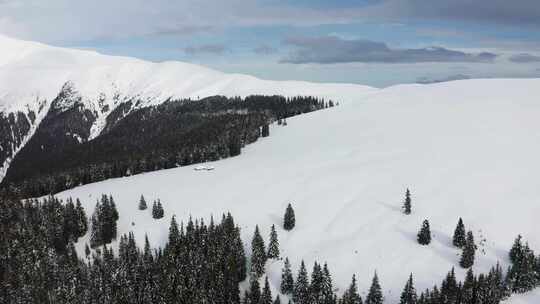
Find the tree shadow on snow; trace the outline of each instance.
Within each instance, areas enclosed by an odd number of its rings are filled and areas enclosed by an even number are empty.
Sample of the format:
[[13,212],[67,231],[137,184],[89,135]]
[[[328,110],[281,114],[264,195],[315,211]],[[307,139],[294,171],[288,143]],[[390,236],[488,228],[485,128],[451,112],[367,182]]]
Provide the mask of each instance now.
[[[417,240],[417,233],[415,232],[406,231],[401,229],[396,230],[404,237],[418,246],[432,251],[437,255],[445,260],[450,263],[458,265],[459,257],[454,250],[449,250],[448,241],[449,238],[442,233],[432,231],[432,242],[428,245],[420,245]],[[442,236],[442,240],[438,239]]]
[[385,202],[379,201],[377,201],[377,203],[383,206],[392,211],[401,213],[402,211],[401,205],[399,204],[390,204]]

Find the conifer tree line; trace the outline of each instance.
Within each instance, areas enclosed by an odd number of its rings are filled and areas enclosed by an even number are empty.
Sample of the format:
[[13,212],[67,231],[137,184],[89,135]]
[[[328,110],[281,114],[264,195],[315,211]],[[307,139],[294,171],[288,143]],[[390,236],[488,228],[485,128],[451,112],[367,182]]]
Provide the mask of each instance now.
[[[24,201],[5,199],[0,200],[0,259],[0,303],[128,303],[240,303],[239,283],[247,278],[247,262],[239,230],[230,214],[224,215],[218,225],[212,219],[208,225],[202,220],[189,220],[185,225],[179,224],[172,218],[168,241],[164,248],[153,249],[147,237],[140,248],[132,233],[120,236],[118,253],[105,245],[87,251],[88,259],[79,258],[73,244],[80,235],[70,235],[70,225],[62,225],[70,211],[59,200],[52,198],[39,202],[34,200]],[[64,242],[64,235],[69,235],[68,241]]]
[[90,245],[92,249],[109,243],[117,238],[117,223],[119,216],[114,200],[112,196],[102,195],[101,200],[96,202],[95,210],[91,218],[91,228]]
[[[111,112],[107,118],[107,123],[100,135],[93,140],[81,143],[73,141],[72,137],[65,138],[65,132],[50,135],[50,130],[38,129],[27,144],[17,155],[1,184],[5,188],[10,187],[28,197],[37,197],[58,192],[78,186],[108,179],[222,159],[239,155],[243,147],[256,141],[261,136],[265,137],[270,135],[269,124],[275,121],[329,107],[329,102],[316,97],[302,96],[287,98],[280,96],[256,96],[229,98],[221,96],[210,97],[199,100],[171,100],[159,105],[141,108],[136,108],[138,101],[126,102]],[[48,149],[41,149],[42,144],[47,144]],[[67,121],[61,123],[69,124],[74,122]],[[58,124],[62,122],[50,122]]]
[[[140,248],[132,232],[119,237],[119,247],[116,253],[107,244],[85,249],[85,258],[78,257],[74,244],[86,231],[86,216],[80,202],[69,199],[64,203],[50,196],[42,201],[32,200],[22,201],[6,198],[0,200],[0,273],[0,303],[224,303],[281,303],[284,298],[272,293],[265,271],[265,264],[268,259],[280,259],[279,240],[275,225],[271,227],[267,239],[255,228],[250,259],[246,258],[239,228],[230,214],[223,215],[218,225],[212,217],[208,225],[202,220],[188,220],[185,225],[173,216],[170,221],[168,240],[164,248],[153,248],[147,236]],[[514,293],[526,292],[540,285],[540,256],[536,256],[522,237],[518,235],[509,253],[511,264],[506,274],[498,263],[486,274],[475,274],[470,267],[463,281],[458,281],[453,268],[440,285],[421,292],[416,291],[413,274],[407,278],[399,304],[496,304]],[[315,262],[310,273],[302,260],[295,276],[292,271],[290,260],[285,256],[280,285],[280,294],[287,296],[295,304],[386,304],[377,272],[373,277],[370,287],[363,298],[358,290],[357,276],[353,275],[349,286],[338,295],[332,281],[332,276],[327,264]],[[103,195],[94,214],[98,218],[97,213],[109,213],[108,217],[114,218],[114,200],[109,196]],[[241,295],[238,283],[249,279],[249,288]]]

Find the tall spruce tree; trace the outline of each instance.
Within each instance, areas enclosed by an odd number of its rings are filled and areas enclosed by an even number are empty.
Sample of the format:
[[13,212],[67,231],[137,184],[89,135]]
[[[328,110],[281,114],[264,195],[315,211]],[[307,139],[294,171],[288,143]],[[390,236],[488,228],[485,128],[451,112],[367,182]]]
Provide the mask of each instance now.
[[274,304],[281,304],[281,300],[279,295],[277,295],[273,303]]
[[158,200],[153,202],[152,211],[152,217],[155,219],[160,219],[164,217],[164,212],[163,207],[159,199]]
[[270,239],[268,247],[268,252],[267,257],[270,259],[278,259],[280,254],[279,247],[278,237],[276,232],[275,225],[272,225],[271,228]]
[[293,291],[293,300],[295,304],[309,304],[310,302],[309,282],[306,267],[304,261],[302,261],[300,267]]
[[466,274],[464,282],[461,289],[461,298],[463,303],[473,303],[473,295],[475,287],[476,281],[472,268],[469,268]]
[[311,298],[310,303],[318,304],[323,303],[324,299],[324,295],[323,291],[324,285],[324,275],[320,266],[317,262],[315,262],[313,268],[311,275],[310,294]]
[[158,214],[157,212],[158,217],[156,218],[163,218],[164,216],[164,210],[160,200],[159,198],[157,201],[157,206]]
[[293,209],[291,204],[289,203],[286,209],[284,217],[284,222],[283,226],[284,230],[290,231],[291,230],[295,227],[295,213]]
[[382,304],[384,300],[381,287],[379,281],[377,273],[375,272],[370,289],[366,298],[365,304]]
[[460,261],[460,266],[464,268],[469,268],[473,266],[475,258],[476,244],[475,246],[474,237],[472,231],[468,231],[467,234],[465,246],[464,245]]
[[453,239],[453,245],[459,248],[463,248],[465,246],[466,242],[466,233],[462,218],[459,218],[459,220],[454,232]]
[[325,263],[323,267],[323,289],[324,299],[323,303],[326,304],[336,304],[337,300],[336,296],[334,293],[331,275],[326,262]]
[[414,286],[412,273],[410,276],[404,288],[400,297],[400,304],[416,304],[417,302],[417,294]]
[[424,220],[421,228],[417,236],[418,243],[422,245],[426,245],[430,244],[431,240],[431,236],[430,227],[428,220]]
[[403,208],[403,213],[408,215],[411,214],[412,211],[411,198],[410,190],[407,188],[406,190],[405,199],[403,203],[402,210]]
[[265,246],[264,241],[260,234],[258,226],[256,226],[254,234],[251,245],[252,246],[251,265],[251,272],[253,276],[257,278],[261,277],[264,273],[265,269],[265,264],[267,259]]
[[262,127],[261,134],[262,137],[268,137],[270,135],[269,126],[268,124],[264,124]]
[[518,235],[514,242],[514,243],[509,253],[510,262],[515,263],[521,259],[523,254],[523,250],[522,237],[521,235]]
[[143,195],[141,195],[139,202],[138,209],[141,210],[146,210],[147,208],[147,204],[145,199]]
[[265,282],[262,293],[260,303],[263,304],[272,304],[272,296],[268,279],[268,277],[265,277]]
[[361,297],[358,292],[356,278],[354,274],[353,275],[352,280],[350,285],[348,289],[344,292],[342,299],[340,303],[343,304],[362,304],[362,300]]
[[282,270],[281,279],[280,290],[282,294],[292,294],[294,289],[294,281],[291,269],[291,266],[288,257],[286,257],[285,260],[284,264],[284,268]]
[[77,237],[81,237],[85,235],[87,233],[88,227],[88,220],[84,209],[81,204],[80,200],[77,197],[76,201],[76,205],[75,210],[77,218]]
[[259,304],[261,300],[261,294],[260,285],[258,279],[259,278],[253,277],[250,280],[250,286],[249,299],[249,303],[255,303]]
[[521,247],[521,253],[515,257],[515,262],[513,262],[507,274],[506,283],[510,290],[515,293],[523,293],[531,290],[540,285],[537,272],[537,261],[534,252],[530,249],[527,243]]

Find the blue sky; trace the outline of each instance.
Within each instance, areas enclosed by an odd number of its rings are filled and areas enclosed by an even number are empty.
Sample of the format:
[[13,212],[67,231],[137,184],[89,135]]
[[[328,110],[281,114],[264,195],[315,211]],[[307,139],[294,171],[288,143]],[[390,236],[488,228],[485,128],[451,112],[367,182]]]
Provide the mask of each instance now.
[[131,56],[154,61],[178,60],[201,64],[228,72],[245,73],[268,79],[294,79],[327,82],[344,82],[361,83],[380,87],[401,83],[438,81],[447,79],[489,77],[540,77],[540,2],[536,0],[433,0],[429,2],[418,0],[367,0],[363,1],[341,0],[326,1],[316,0],[231,0],[225,1],[203,0],[155,0],[151,1],[135,0],[97,1],[63,0],[38,1],[34,0],[0,0],[0,32],[15,37],[35,40],[56,45],[92,49],[107,54]]

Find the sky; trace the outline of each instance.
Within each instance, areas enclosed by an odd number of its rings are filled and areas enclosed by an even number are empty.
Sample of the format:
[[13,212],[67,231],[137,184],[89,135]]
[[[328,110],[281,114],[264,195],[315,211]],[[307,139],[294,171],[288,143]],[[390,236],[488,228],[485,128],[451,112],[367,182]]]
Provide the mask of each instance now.
[[205,65],[226,72],[250,74],[265,79],[356,83],[382,87],[403,83],[424,83],[467,78],[519,78],[540,77],[540,0],[326,0],[132,0],[0,0],[0,33],[17,38],[39,41],[53,45],[95,50],[104,54],[130,56],[158,62],[176,60]]

